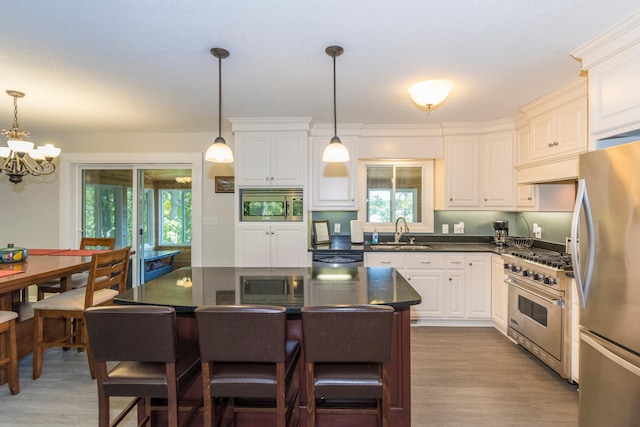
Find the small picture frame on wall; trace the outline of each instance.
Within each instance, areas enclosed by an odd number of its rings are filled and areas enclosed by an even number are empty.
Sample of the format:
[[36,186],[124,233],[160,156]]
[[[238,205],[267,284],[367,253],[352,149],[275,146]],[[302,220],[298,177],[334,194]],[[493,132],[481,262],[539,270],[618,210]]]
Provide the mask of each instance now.
[[215,176],[215,193],[234,193],[234,176]]
[[327,244],[331,244],[331,237],[329,225],[329,220],[318,220],[313,222],[313,236],[314,244],[318,245]]

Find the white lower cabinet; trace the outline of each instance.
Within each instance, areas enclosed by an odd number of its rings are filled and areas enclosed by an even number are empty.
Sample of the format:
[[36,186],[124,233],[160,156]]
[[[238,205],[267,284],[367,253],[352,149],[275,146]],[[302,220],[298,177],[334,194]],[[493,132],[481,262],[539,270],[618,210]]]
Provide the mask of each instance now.
[[261,223],[259,224],[242,224],[237,227],[238,236],[237,243],[236,265],[242,267],[303,267],[307,265],[307,239],[304,225],[298,224],[273,224]]
[[492,255],[492,267],[491,278],[492,282],[491,305],[491,316],[495,326],[499,331],[506,335],[507,335],[508,301],[508,285],[505,283],[504,264],[502,257],[498,255]]
[[491,326],[491,253],[457,253],[427,252],[425,253],[365,253],[365,266],[391,266],[396,268],[411,284],[421,296],[422,300],[421,304],[412,306],[411,315],[412,321],[417,325],[484,326]]

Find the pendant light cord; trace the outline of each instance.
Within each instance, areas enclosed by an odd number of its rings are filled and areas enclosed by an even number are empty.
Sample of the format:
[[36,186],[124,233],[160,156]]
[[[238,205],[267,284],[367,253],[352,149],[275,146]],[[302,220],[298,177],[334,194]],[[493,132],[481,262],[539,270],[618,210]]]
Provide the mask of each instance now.
[[333,56],[333,90],[334,112],[334,136],[337,137],[337,116],[336,89],[336,57],[335,53],[331,56]]
[[219,114],[219,137],[221,137],[221,122],[222,96],[222,79],[221,75],[222,69],[221,65],[222,59],[221,57],[218,58],[219,64],[219,110],[218,108]]

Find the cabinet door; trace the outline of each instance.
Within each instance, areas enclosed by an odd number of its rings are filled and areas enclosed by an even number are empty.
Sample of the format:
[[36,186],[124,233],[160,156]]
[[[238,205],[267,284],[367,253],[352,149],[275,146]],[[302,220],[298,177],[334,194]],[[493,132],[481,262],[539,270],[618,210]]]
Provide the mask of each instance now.
[[544,114],[531,120],[531,160],[535,160],[553,156],[554,151],[555,131],[555,127],[554,112],[549,112],[551,113]]
[[465,318],[465,270],[447,270],[445,284],[445,316],[448,318]]
[[491,319],[491,255],[487,254],[479,254],[477,255],[469,255],[465,257],[466,288],[467,301],[466,314],[467,318],[476,318]]
[[516,184],[516,208],[537,208],[538,204],[538,186],[535,184]]
[[556,114],[556,123],[554,147],[555,147],[555,155],[586,151],[588,142],[587,135],[587,130],[586,99],[579,99],[563,106],[557,109]]
[[445,201],[448,207],[480,207],[480,179],[481,181],[479,158],[479,136],[454,136],[446,138],[445,143],[445,155],[446,183]]
[[251,224],[249,225],[239,225],[237,228],[238,235],[236,240],[237,244],[236,253],[236,265],[240,267],[271,267],[271,260],[270,262],[271,231],[269,225],[261,224]]
[[491,304],[491,316],[496,328],[505,335],[507,334],[508,298],[508,286],[504,281],[505,277],[504,270],[504,263],[501,256],[493,255],[492,258],[492,268],[491,277],[492,281]]
[[304,267],[306,264],[306,254],[307,250],[305,230],[304,226],[298,225],[271,225],[271,237],[270,248],[271,254],[270,258],[272,267]]
[[513,132],[503,132],[486,136],[483,143],[483,179],[482,183],[483,193],[483,198],[482,203],[484,207],[514,208],[514,141]]
[[270,172],[269,176],[271,185],[284,186],[300,185],[304,184],[305,163],[306,151],[306,141],[304,136],[297,134],[290,135],[286,134],[273,134],[270,140]]
[[420,295],[422,299],[422,303],[411,307],[412,309],[411,317],[419,320],[421,318],[443,318],[445,315],[445,275],[444,270],[423,270],[407,269],[407,279],[412,286]]
[[351,210],[357,208],[356,199],[356,189],[355,189],[357,169],[357,155],[354,150],[355,146],[355,139],[346,137],[341,139],[343,144],[346,146],[350,154],[350,161],[343,163],[326,163],[322,161],[322,154],[330,138],[320,137],[312,139],[312,153],[311,157],[312,167],[312,208],[321,209],[331,208],[334,209],[338,208]]
[[237,134],[236,137],[236,167],[238,168],[236,172],[236,184],[241,185],[258,185],[262,186],[269,185],[271,176],[270,169],[270,136],[262,134]]

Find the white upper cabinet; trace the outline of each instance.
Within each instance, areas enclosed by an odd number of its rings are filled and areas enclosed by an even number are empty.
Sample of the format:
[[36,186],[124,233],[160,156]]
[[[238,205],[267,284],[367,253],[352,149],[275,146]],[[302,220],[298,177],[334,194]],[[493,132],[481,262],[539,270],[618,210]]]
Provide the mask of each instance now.
[[235,171],[236,186],[264,186],[295,187],[304,186],[306,180],[307,162],[307,152],[310,118],[270,118],[254,119],[233,118],[229,119],[232,124],[236,154]]
[[587,106],[586,97],[571,102],[546,113],[531,119],[531,160],[537,160],[559,155],[587,151]]
[[237,151],[236,172],[236,184],[240,186],[274,186],[283,187],[300,186],[304,184],[306,147],[307,141],[306,133],[236,133],[235,146]]
[[357,169],[357,137],[339,137],[348,150],[350,155],[350,162],[340,163],[327,163],[322,161],[322,155],[325,148],[330,141],[330,137],[322,136],[313,136],[311,140],[311,192],[312,196],[311,205],[311,210],[319,210],[328,209],[353,210],[357,209],[356,191]]
[[634,137],[638,137],[640,126],[640,12],[636,12],[614,27],[572,52],[572,56],[581,61],[583,70],[588,72],[589,90],[589,130],[591,134],[590,149],[594,149],[597,140],[632,132]]
[[486,209],[490,210],[510,208],[514,208],[514,130],[503,130],[501,131],[461,135],[445,136],[445,156],[444,161],[445,177],[444,206],[448,209]]

